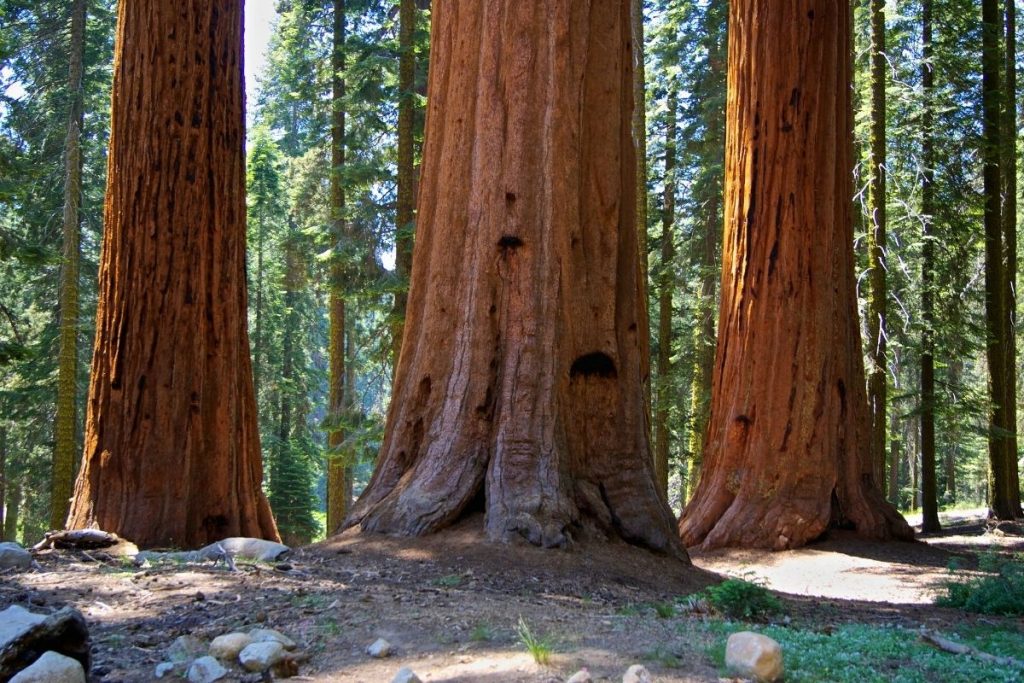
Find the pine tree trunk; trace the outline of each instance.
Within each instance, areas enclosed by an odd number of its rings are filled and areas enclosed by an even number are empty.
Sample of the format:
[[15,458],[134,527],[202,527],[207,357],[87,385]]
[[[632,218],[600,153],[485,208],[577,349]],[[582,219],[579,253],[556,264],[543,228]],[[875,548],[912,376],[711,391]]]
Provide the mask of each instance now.
[[234,0],[213,3],[183,0],[176,3],[120,3],[114,70],[111,136],[97,327],[89,393],[84,456],[69,517],[68,528],[100,527],[146,546],[197,547],[228,536],[278,537],[275,524],[261,488],[262,466],[246,326],[244,130],[242,64],[242,2]]
[[922,509],[923,513],[922,532],[938,532],[941,528],[938,516],[935,423],[935,391],[934,342],[935,320],[934,308],[935,280],[934,232],[932,220],[935,210],[933,182],[935,162],[933,128],[934,122],[932,95],[934,90],[932,0],[922,0],[922,51],[921,80],[924,92],[922,118],[922,164],[924,168],[921,181],[922,243],[922,317],[924,329],[922,333],[920,430],[922,466]]
[[[328,434],[327,508],[326,521],[328,534],[335,532],[343,522],[349,510],[348,484],[349,466],[340,450],[344,441],[344,433],[338,424],[345,414],[345,342],[346,304],[343,294],[345,271],[337,252],[333,258],[331,273],[329,352],[329,410],[332,426]],[[334,11],[332,63],[332,167],[330,176],[332,235],[337,249],[347,236],[344,173],[346,152],[345,131],[345,0],[334,0]]]
[[[631,24],[632,32],[631,45],[633,57],[633,105],[632,120],[633,136],[636,146],[636,231],[641,264],[642,306],[649,311],[649,252],[647,226],[648,220],[646,90],[645,41],[643,0],[630,0]],[[663,494],[667,496],[668,467],[667,455],[663,463],[661,454],[656,448],[654,467],[658,485]],[[644,360],[645,408],[649,424],[651,415],[652,389],[650,378],[650,359]]]
[[398,111],[395,245],[396,249],[396,272],[404,287],[394,295],[392,338],[392,363],[397,368],[401,349],[408,295],[405,288],[411,270],[413,239],[415,224],[415,151],[414,147],[416,67],[414,45],[417,11],[415,0],[399,0],[399,94]]
[[264,329],[264,303],[263,299],[264,281],[264,257],[266,228],[264,215],[260,215],[258,222],[258,228],[256,258],[256,295],[254,321],[254,342],[253,359],[254,395],[259,401],[263,375],[263,359],[265,352]]
[[454,522],[483,492],[487,533],[494,539],[524,538],[535,544],[558,547],[580,533],[610,534],[685,558],[672,526],[672,515],[655,484],[645,415],[644,372],[648,334],[635,223],[636,171],[631,125],[633,99],[630,0],[530,3],[482,1],[436,4],[433,13],[430,95],[416,247],[405,336],[383,446],[374,476],[348,519],[365,531],[407,534],[429,533]]
[[850,77],[852,57],[848,0],[813,0],[799,5],[768,0],[737,0],[730,4],[726,177],[726,228],[723,255],[724,278],[710,417],[702,477],[679,525],[686,545],[792,548],[818,538],[830,525],[854,527],[863,537],[912,539],[912,530],[875,487],[869,453],[870,423],[860,349],[853,268]]
[[6,513],[3,530],[3,540],[17,542],[18,538],[17,533],[20,522],[20,516],[22,504],[22,487],[20,482],[14,481],[9,484],[9,492],[7,498]]
[[1005,0],[1005,41],[1006,63],[1005,108],[1003,119],[1003,177],[1004,183],[1002,213],[1002,233],[1004,256],[1003,299],[1004,303],[1003,322],[1006,331],[1004,347],[1007,357],[1005,361],[1006,375],[1005,390],[1006,424],[1010,426],[1010,432],[1006,438],[1007,493],[1011,509],[1016,517],[1024,516],[1021,505],[1018,463],[1017,412],[1016,293],[1017,287],[1017,104],[1016,70],[1017,66],[1016,41],[1016,13],[1015,0]]
[[59,296],[60,318],[60,345],[58,353],[58,369],[53,461],[51,479],[50,528],[63,529],[67,519],[73,487],[76,449],[77,404],[79,288],[81,175],[82,163],[80,141],[83,118],[83,70],[87,0],[75,0],[71,6],[68,89],[69,103],[64,163],[63,255]]
[[658,381],[654,431],[655,445],[655,474],[659,489],[667,494],[669,454],[669,406],[672,399],[671,370],[672,342],[673,294],[676,286],[674,271],[675,252],[674,231],[676,183],[675,179],[678,99],[674,82],[668,95],[668,110],[666,120],[664,194],[663,205],[661,247],[661,269],[659,285],[659,309],[657,375]]
[[885,0],[871,0],[871,78],[872,84],[869,204],[871,215],[868,233],[869,285],[868,320],[868,397],[871,414],[871,436],[870,447],[874,477],[879,487],[884,487],[886,454],[887,360],[886,356],[887,314],[886,252],[887,248],[886,187],[886,82],[887,59],[886,53]]
[[282,365],[279,386],[279,407],[275,456],[271,464],[268,485],[269,497],[284,543],[297,544],[295,510],[291,488],[293,484],[288,475],[294,470],[292,440],[294,430],[293,409],[297,394],[295,386],[295,335],[300,323],[297,311],[298,292],[302,284],[302,266],[296,243],[297,233],[294,220],[290,220],[289,231],[285,245],[285,267],[283,287],[285,316],[282,332]]
[[8,452],[7,443],[8,434],[6,425],[0,425],[0,540],[7,540],[4,536],[7,493],[8,488],[7,473],[7,456]]
[[984,165],[983,179],[985,200],[985,272],[987,355],[990,377],[991,410],[988,443],[990,467],[989,505],[992,515],[999,519],[1013,519],[1015,515],[1013,497],[1009,490],[1010,433],[1016,429],[1009,421],[1008,364],[1009,358],[1006,318],[1004,246],[1001,212],[1002,165],[1001,161],[1003,92],[1000,86],[1000,65],[1002,57],[1000,46],[1002,22],[998,0],[982,0],[982,31],[983,147],[982,154]]
[[693,495],[702,470],[704,444],[710,410],[711,386],[716,350],[716,323],[715,308],[720,271],[716,266],[719,237],[721,229],[719,210],[720,202],[717,190],[708,201],[700,258],[702,277],[697,309],[697,324],[694,330],[695,363],[690,396],[689,446],[690,458],[687,477],[689,498]]
[[890,426],[892,430],[892,435],[889,442],[889,465],[890,469],[887,481],[888,492],[887,499],[891,504],[895,506],[899,504],[900,464],[899,452],[900,446],[900,442],[897,434],[895,420],[892,420]]

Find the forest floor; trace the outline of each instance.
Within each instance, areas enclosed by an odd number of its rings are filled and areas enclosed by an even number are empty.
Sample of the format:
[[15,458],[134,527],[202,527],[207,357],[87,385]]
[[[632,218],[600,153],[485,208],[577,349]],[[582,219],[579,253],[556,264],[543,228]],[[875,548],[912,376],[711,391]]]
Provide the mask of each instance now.
[[[80,552],[48,551],[38,554],[38,570],[0,576],[0,609],[14,603],[39,611],[70,604],[84,613],[90,625],[94,646],[93,682],[149,681],[173,640],[184,633],[207,639],[224,633],[261,626],[276,629],[299,642],[304,658],[297,681],[389,682],[400,667],[410,666],[424,682],[557,682],[586,665],[596,680],[619,681],[628,666],[642,662],[657,682],[720,681],[725,638],[733,631],[749,629],[768,633],[783,643],[788,680],[1022,681],[1024,670],[987,666],[971,657],[940,652],[921,643],[918,629],[927,628],[999,656],[1024,654],[1024,627],[1019,621],[964,613],[932,604],[939,585],[951,577],[947,567],[956,558],[968,573],[982,552],[1024,553],[1024,537],[992,531],[981,518],[951,518],[948,530],[915,543],[873,544],[841,532],[805,549],[777,553],[745,551],[691,552],[694,568],[621,544],[582,546],[570,552],[482,543],[480,519],[470,519],[440,536],[415,540],[346,535],[294,551],[284,564],[239,564],[239,572],[208,564],[163,564],[142,568]],[[687,597],[724,576],[747,578],[770,588],[782,601],[784,610],[761,624],[731,621]],[[516,633],[522,622],[553,651],[547,665],[536,664]],[[388,659],[370,659],[365,647],[381,636],[396,649]],[[259,681],[258,674],[228,680]]]

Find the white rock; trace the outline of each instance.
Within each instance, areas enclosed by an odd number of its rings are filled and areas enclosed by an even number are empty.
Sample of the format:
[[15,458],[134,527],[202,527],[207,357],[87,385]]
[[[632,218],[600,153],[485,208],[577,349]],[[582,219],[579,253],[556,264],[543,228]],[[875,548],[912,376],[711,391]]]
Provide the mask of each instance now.
[[167,662],[162,662],[157,664],[154,671],[154,677],[161,680],[164,676],[173,675],[181,663]]
[[592,683],[592,678],[588,669],[584,667],[579,671],[572,675],[565,683]]
[[201,558],[216,557],[222,549],[234,557],[252,559],[267,562],[272,562],[281,558],[291,550],[289,546],[274,542],[261,539],[242,537],[230,537],[202,548],[199,552]]
[[382,638],[380,638],[366,648],[367,654],[375,658],[388,658],[392,653],[392,646],[388,641]]
[[218,660],[210,656],[205,656],[193,661],[188,670],[187,677],[190,683],[212,683],[226,676],[229,672]]
[[296,645],[295,641],[275,630],[271,629],[264,629],[253,629],[248,633],[254,643],[261,642],[277,642],[282,644],[286,650],[296,649]]
[[0,570],[13,569],[26,569],[30,568],[32,561],[32,556],[30,552],[26,550],[18,544],[13,542],[4,542],[0,544]]
[[415,674],[411,668],[407,667],[402,667],[396,674],[390,683],[422,683],[420,678]]
[[769,637],[751,632],[738,632],[730,636],[727,642],[725,662],[728,669],[739,676],[767,683],[771,683],[780,679],[783,673],[782,651],[779,643]]
[[12,642],[46,620],[46,615],[35,614],[17,605],[12,605],[0,613],[0,649],[6,648]]
[[201,656],[207,649],[206,643],[202,640],[192,635],[183,635],[175,639],[167,649],[167,658],[172,662],[190,661]]
[[76,660],[52,651],[48,651],[28,667],[20,672],[10,679],[10,683],[85,683],[86,679],[84,670],[81,664]]
[[629,668],[623,676],[622,681],[624,683],[652,683],[652,679],[648,670],[642,665],[637,664],[629,667]]
[[254,642],[253,637],[248,634],[236,632],[218,636],[211,642],[209,650],[210,655],[221,660],[232,661],[236,659],[244,648]]
[[286,654],[284,646],[279,641],[265,641],[251,644],[242,649],[238,656],[240,662],[245,669],[252,672],[259,672],[267,670],[277,664],[285,658]]

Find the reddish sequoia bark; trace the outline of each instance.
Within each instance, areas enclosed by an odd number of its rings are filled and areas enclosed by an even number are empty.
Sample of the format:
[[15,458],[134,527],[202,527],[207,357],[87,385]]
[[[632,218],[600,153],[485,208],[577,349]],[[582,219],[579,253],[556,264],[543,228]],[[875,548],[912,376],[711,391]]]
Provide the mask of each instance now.
[[655,488],[645,419],[643,362],[647,351],[647,320],[640,302],[641,283],[635,226],[636,170],[631,132],[632,74],[629,0],[554,0],[542,3],[497,0],[449,1],[434,3],[427,139],[418,205],[418,229],[405,336],[383,448],[376,472],[347,522],[368,531],[414,535],[431,532],[451,524],[484,492],[487,533],[496,540],[523,537],[535,544],[559,547],[581,533],[609,534],[683,557],[669,509]]
[[848,0],[735,0],[730,7],[729,74],[726,167],[726,224],[720,329],[703,476],[679,526],[686,545],[786,548],[802,545],[820,535],[830,525],[854,526],[862,534],[878,538],[912,538],[911,529],[874,486],[868,443],[869,423],[854,290],[851,208],[850,26]]
[[183,0],[175,3],[120,2],[112,104],[112,128],[96,340],[91,372],[83,463],[77,481],[67,528],[97,526],[133,540],[140,545],[200,546],[229,535],[278,537],[261,485],[262,468],[246,328],[244,158],[242,87],[242,4],[240,0]]

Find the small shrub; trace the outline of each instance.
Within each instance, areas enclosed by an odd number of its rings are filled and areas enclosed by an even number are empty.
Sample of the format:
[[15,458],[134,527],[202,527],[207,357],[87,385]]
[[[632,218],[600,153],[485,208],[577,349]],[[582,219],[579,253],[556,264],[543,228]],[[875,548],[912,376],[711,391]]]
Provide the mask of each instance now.
[[493,639],[493,632],[489,625],[482,623],[476,625],[470,635],[470,639],[475,642],[486,642]]
[[676,614],[675,607],[670,603],[654,603],[654,609],[657,616],[662,619],[672,619]]
[[542,665],[547,665],[550,661],[553,649],[551,642],[546,638],[539,637],[533,633],[524,619],[520,616],[516,631],[520,642],[527,650],[531,655],[536,663]]
[[[984,576],[950,580],[943,586],[945,594],[939,596],[936,601],[940,606],[957,608],[970,612],[1007,616],[1024,616],[1024,556],[1019,555],[1009,558],[989,553],[979,558],[979,568],[988,574]],[[950,571],[955,571],[957,567],[951,567]]]
[[441,586],[439,587],[454,588],[460,586],[463,581],[463,577],[457,574],[453,574],[437,578],[433,581],[434,585]]
[[782,611],[782,603],[764,587],[757,584],[739,579],[728,579],[717,585],[708,587],[701,595],[717,610],[730,618],[745,619],[763,618]]

